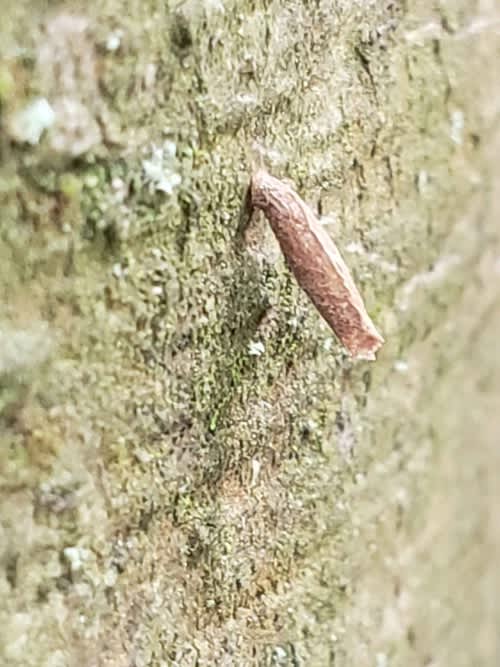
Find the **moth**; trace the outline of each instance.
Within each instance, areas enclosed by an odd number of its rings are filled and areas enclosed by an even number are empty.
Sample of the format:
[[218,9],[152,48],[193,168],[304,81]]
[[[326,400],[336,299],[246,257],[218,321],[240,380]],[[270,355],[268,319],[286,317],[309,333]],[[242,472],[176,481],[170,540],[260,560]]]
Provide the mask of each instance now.
[[346,348],[352,357],[359,359],[374,360],[376,351],[382,346],[384,340],[370,318],[348,268],[335,244],[326,232],[312,210],[289,185],[272,176],[265,169],[260,169],[252,175],[250,190],[250,203],[252,208],[260,209],[268,220],[281,248],[287,263],[301,288],[305,291],[319,312]]

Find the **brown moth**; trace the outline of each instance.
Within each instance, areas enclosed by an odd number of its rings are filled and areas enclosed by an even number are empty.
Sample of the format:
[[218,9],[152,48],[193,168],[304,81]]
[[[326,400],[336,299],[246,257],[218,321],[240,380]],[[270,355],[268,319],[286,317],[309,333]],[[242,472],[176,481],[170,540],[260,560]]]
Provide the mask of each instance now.
[[253,174],[250,189],[251,206],[262,210],[270,224],[288,264],[300,286],[307,294],[323,317],[352,356],[359,359],[374,360],[376,351],[382,346],[384,340],[375,327],[366,310],[361,296],[339,251],[310,208],[291,187],[274,177],[261,168]]

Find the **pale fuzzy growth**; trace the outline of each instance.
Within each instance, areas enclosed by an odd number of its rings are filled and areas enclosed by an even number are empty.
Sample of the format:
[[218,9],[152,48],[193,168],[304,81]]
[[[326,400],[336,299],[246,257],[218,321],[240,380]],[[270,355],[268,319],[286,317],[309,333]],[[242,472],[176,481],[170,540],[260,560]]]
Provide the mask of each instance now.
[[384,340],[375,327],[366,310],[361,296],[355,285],[351,275],[337,248],[309,207],[290,186],[273,177],[264,170],[258,170],[251,178],[251,205],[263,211],[279,242],[288,264],[302,289],[306,292],[318,310],[353,357],[360,359],[374,360],[376,351],[382,346]]

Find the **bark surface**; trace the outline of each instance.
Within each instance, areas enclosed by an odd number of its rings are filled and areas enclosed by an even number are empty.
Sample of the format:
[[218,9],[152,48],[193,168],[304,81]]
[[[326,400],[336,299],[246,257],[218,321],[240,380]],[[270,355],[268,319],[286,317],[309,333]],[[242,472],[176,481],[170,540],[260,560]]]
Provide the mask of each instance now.
[[[370,2],[359,0],[104,0],[82,3],[3,0],[0,38],[0,662],[8,667],[264,665],[414,667],[496,667],[499,663],[499,521],[500,267],[499,3],[495,0]],[[369,312],[386,341],[375,362],[352,361],[292,278],[262,215],[241,234],[244,201],[253,168],[260,164],[280,178],[289,179],[323,222],[351,269]]]

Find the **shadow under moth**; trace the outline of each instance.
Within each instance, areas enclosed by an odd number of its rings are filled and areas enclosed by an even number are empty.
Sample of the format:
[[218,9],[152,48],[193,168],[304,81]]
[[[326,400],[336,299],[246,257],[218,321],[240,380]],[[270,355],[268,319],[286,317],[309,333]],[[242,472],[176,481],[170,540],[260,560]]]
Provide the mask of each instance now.
[[289,266],[299,285],[307,294],[317,309],[352,356],[358,359],[374,360],[376,351],[382,346],[384,340],[375,327],[366,310],[362,298],[338,249],[310,208],[289,185],[270,175],[267,171],[260,169],[253,174],[250,187],[250,201],[252,208],[260,209],[268,220]]

